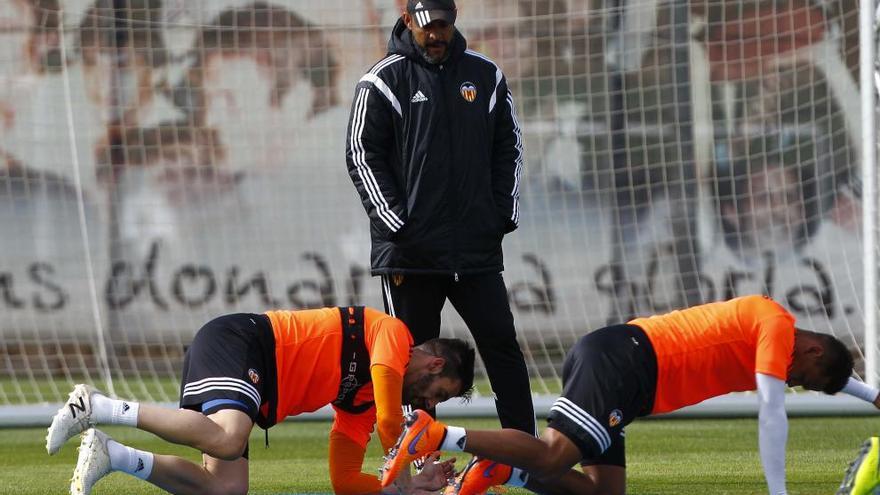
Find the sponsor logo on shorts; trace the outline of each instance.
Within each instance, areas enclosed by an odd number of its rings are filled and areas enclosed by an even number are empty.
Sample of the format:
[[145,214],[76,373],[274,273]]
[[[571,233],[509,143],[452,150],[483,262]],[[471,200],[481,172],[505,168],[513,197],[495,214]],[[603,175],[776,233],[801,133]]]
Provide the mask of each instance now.
[[404,275],[400,274],[396,274],[392,275],[392,281],[395,286],[401,286],[404,281]]
[[260,377],[259,373],[254,369],[252,368],[248,370],[248,375],[252,383],[256,384],[260,381]]
[[621,423],[622,419],[622,413],[619,409],[615,409],[610,413],[608,422],[609,426],[613,428]]

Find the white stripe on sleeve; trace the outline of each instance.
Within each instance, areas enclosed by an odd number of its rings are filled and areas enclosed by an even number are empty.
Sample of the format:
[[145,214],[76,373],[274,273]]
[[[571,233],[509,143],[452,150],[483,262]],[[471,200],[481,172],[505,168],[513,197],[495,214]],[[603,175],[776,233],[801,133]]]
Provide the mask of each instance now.
[[369,95],[369,89],[361,88],[358,92],[352,124],[350,147],[352,151],[352,158],[359,176],[367,192],[368,197],[376,210],[378,216],[392,232],[396,232],[403,226],[403,222],[390,208],[380,189],[377,181],[365,158],[365,151],[363,147],[362,137],[367,107],[366,103]]
[[478,52],[471,50],[466,50],[465,53],[472,56],[479,58],[491,64],[495,67],[495,86],[489,100],[488,110],[491,114],[496,104],[497,100],[497,90],[503,76],[503,74],[499,67],[493,60]]
[[402,112],[401,105],[399,101],[392,91],[378,75],[369,73],[363,76],[360,81],[370,82],[387,98],[396,112],[402,117]]
[[523,151],[521,130],[515,105],[512,94],[508,90],[507,98],[507,102],[510,107],[511,115],[514,126],[514,133],[516,137],[516,143],[515,147],[517,151],[517,155],[515,159],[514,183],[511,193],[513,200],[513,208],[511,218],[515,225],[518,225],[520,212],[519,207],[519,190],[521,177],[523,169]]

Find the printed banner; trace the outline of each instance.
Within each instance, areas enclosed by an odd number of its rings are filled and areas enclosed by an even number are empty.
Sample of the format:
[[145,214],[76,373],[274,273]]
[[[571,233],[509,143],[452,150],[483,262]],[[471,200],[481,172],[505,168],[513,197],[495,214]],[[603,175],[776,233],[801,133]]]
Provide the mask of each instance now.
[[[64,14],[49,1],[0,0],[0,311],[2,336],[93,336],[98,320],[114,339],[187,341],[203,322],[221,313],[361,303],[382,308],[379,280],[369,275],[369,223],[346,170],[343,145],[356,80],[380,59],[403,2],[129,0],[132,8],[120,22],[109,1],[64,0]],[[527,340],[551,340],[564,346],[587,331],[634,316],[669,311],[696,299],[708,301],[757,292],[768,293],[793,311],[805,326],[860,338],[862,277],[857,127],[849,112],[859,102],[850,34],[833,40],[819,23],[800,30],[781,23],[760,24],[754,37],[735,28],[756,17],[813,19],[824,14],[796,4],[751,7],[736,13],[692,11],[708,26],[685,46],[672,46],[666,7],[656,5],[656,18],[618,47],[611,46],[609,12],[585,2],[515,2],[459,0],[459,27],[471,46],[497,62],[511,83],[523,129],[526,155],[520,228],[505,238],[505,278],[519,333]],[[443,328],[452,333],[467,332],[448,306]],[[682,53],[691,58],[689,79],[675,72]],[[762,51],[767,33],[792,43]],[[721,42],[744,45],[736,57],[717,48]],[[686,87],[691,102],[678,101],[674,87]],[[693,109],[684,123],[681,104]],[[463,87],[462,96],[485,88]],[[845,25],[843,16],[828,25]]]

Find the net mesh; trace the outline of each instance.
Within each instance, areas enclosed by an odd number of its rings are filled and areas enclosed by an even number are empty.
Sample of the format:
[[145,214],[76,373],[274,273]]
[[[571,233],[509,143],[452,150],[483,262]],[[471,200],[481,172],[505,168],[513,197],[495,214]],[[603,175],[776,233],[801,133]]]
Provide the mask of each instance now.
[[[0,0],[0,405],[58,401],[79,380],[113,387],[118,395],[145,400],[175,400],[183,352],[198,327],[222,313],[354,304],[382,307],[379,281],[369,276],[369,226],[344,164],[344,139],[355,82],[384,53],[390,29],[404,5],[400,0],[258,2],[205,0]],[[862,284],[857,1],[714,1],[458,0],[460,29],[471,48],[486,54],[503,69],[517,102],[526,155],[519,229],[505,239],[505,281],[536,395],[558,392],[563,354],[584,332],[633,317],[749,293],[768,293],[792,311],[804,327],[835,334],[861,355],[863,328]],[[443,335],[471,338],[458,316],[448,307],[443,313]],[[477,393],[492,393],[483,380]]]

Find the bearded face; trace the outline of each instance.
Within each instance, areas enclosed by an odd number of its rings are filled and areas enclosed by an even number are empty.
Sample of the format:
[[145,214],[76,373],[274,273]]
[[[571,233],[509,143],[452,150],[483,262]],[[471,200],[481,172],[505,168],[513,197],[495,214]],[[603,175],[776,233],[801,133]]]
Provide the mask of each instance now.
[[415,409],[420,409],[425,410],[430,409],[429,400],[427,397],[427,393],[436,378],[436,375],[427,374],[416,379],[413,383],[404,386],[403,393],[403,403],[411,405]]

